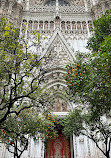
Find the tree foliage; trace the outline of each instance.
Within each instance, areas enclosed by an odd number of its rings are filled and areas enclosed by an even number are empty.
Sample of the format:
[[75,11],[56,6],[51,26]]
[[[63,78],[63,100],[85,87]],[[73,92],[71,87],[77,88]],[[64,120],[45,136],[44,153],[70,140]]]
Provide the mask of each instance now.
[[111,11],[107,11],[101,18],[95,21],[94,22],[94,26],[95,26],[93,30],[94,32],[93,36],[89,39],[88,43],[88,47],[92,50],[90,54],[86,55],[82,55],[79,53],[77,54],[76,59],[73,64],[69,65],[67,65],[67,70],[66,79],[68,87],[68,94],[76,98],[74,100],[78,99],[86,103],[86,102],[90,104],[91,107],[93,112],[95,111],[95,114],[101,115],[110,111],[111,109],[111,104],[110,100],[111,96],[111,69],[110,65],[111,61],[111,17]]
[[107,10],[103,16],[102,14],[102,17],[97,20],[95,20],[93,21],[93,25],[94,27],[90,30],[94,33],[92,34],[93,36],[89,39],[88,43],[88,46],[87,47],[91,50],[96,52],[100,50],[101,44],[105,39],[106,38],[109,36],[111,36],[111,10]]
[[[63,133],[67,136],[69,136],[74,132],[75,135],[77,136],[81,134],[86,136],[94,142],[98,148],[103,154],[105,156],[108,158],[110,158],[110,152],[111,134],[111,121],[109,121],[104,118],[99,119],[99,118],[92,119],[91,113],[83,113],[82,110],[75,109],[75,110],[68,115],[67,118],[62,121],[63,129]],[[104,145],[104,148],[100,146],[101,141]],[[105,151],[104,149],[105,147]]]
[[0,133],[1,137],[0,138],[1,139],[3,143],[5,143],[8,150],[10,152],[14,155],[14,158],[20,158],[24,151],[27,150],[28,146],[29,138],[33,138],[35,142],[42,138],[42,142],[43,140],[44,142],[45,138],[50,139],[54,138],[53,139],[57,137],[56,125],[57,119],[55,116],[48,112],[38,114],[37,110],[33,108],[34,109],[30,109],[24,110],[18,115],[8,116],[7,120],[4,121],[1,128]]
[[[64,122],[64,132],[67,136],[74,132],[76,136],[77,135],[82,134],[86,136],[91,139],[106,157],[109,158],[110,156],[111,133],[111,123],[107,121],[105,121],[105,117],[102,121],[103,116],[107,116],[111,111],[111,99],[110,101],[111,95],[111,65],[110,67],[111,59],[111,10],[109,10],[100,18],[99,19],[94,21],[93,23],[94,27],[92,30],[92,37],[89,39],[87,47],[89,48],[91,52],[90,53],[85,55],[79,52],[76,54],[76,58],[73,64],[71,64],[67,65],[67,73],[65,77],[68,89],[67,88],[67,93],[69,96],[71,101],[76,102],[83,103],[82,110],[75,109],[72,113],[71,112]],[[103,142],[105,147],[105,150],[103,149],[99,146],[99,142]]]
[[43,106],[47,106],[48,105],[48,101],[49,97],[47,100],[48,95],[46,95],[45,91],[43,94],[42,89],[40,86],[41,81],[43,81],[45,70],[43,70],[41,65],[42,59],[38,58],[37,52],[34,52],[34,48],[38,47],[39,39],[39,34],[35,33],[30,37],[34,37],[30,40],[31,39],[25,39],[24,32],[25,34],[25,27],[23,33],[20,37],[19,34],[19,29],[16,28],[5,19],[1,17],[0,22],[0,123],[1,123],[6,120],[9,114],[14,113],[19,114],[23,109],[32,107],[33,106],[39,107],[39,105]]

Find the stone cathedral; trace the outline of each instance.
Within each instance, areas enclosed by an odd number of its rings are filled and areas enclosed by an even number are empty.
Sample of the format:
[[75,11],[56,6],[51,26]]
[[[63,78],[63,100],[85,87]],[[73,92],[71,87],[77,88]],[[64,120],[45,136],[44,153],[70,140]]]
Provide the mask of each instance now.
[[[89,28],[93,20],[101,16],[107,9],[111,9],[111,0],[0,0],[0,15],[3,15],[7,17],[11,23],[13,23],[16,27],[20,27],[21,33],[25,22],[27,29],[25,35],[27,39],[35,29],[39,32],[42,38],[41,43],[37,51],[43,56],[50,54],[53,59],[44,66],[47,68],[47,72],[45,75],[45,81],[44,86],[49,89],[52,89],[56,98],[56,101],[53,106],[52,110],[54,114],[58,116],[58,118],[63,118],[67,115],[68,111],[72,109],[75,105],[67,101],[66,97],[64,95],[64,91],[66,88],[66,84],[64,79],[64,75],[66,71],[66,64],[73,62],[76,51],[84,52],[84,53],[89,51],[86,48],[87,41],[90,36],[90,32]],[[49,152],[45,147],[44,142],[40,138],[36,143],[31,139],[29,143],[28,149],[24,152],[21,158],[104,158],[101,151],[99,151],[93,142],[86,137],[82,136],[77,137],[74,135],[72,135],[69,141],[66,141],[64,136],[59,136],[57,140],[48,148]],[[0,158],[13,158],[13,154],[9,153],[4,145],[0,143]],[[61,148],[64,148],[63,153],[60,153]],[[55,156],[53,153],[52,147],[55,151]],[[62,139],[64,140],[64,144],[62,143]]]

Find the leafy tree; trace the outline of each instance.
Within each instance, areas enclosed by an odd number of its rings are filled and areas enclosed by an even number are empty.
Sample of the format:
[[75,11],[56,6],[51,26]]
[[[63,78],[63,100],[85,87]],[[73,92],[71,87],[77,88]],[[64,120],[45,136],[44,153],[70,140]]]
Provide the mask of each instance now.
[[[102,152],[107,158],[109,158],[111,139],[111,124],[106,121],[102,120],[102,117],[109,114],[111,110],[111,100],[110,102],[111,94],[111,69],[110,65],[111,61],[111,10],[109,10],[100,18],[99,19],[94,21],[93,23],[94,27],[92,30],[92,37],[89,39],[87,47],[91,50],[90,54],[85,55],[81,53],[78,52],[76,55],[76,59],[73,64],[71,64],[67,65],[67,73],[65,77],[68,89],[67,88],[67,93],[69,96],[71,101],[76,102],[82,103],[82,113],[78,110],[77,109],[72,112],[64,122],[64,132],[67,136],[69,132],[70,134],[74,131],[76,135],[82,134],[85,135],[94,141],[96,145]],[[102,141],[104,143],[105,147],[105,151],[101,148],[100,147],[98,143]],[[87,111],[87,113],[84,112]]]
[[42,59],[36,54],[38,53],[34,51],[36,47],[38,47],[40,36],[35,31],[29,39],[25,39],[25,26],[23,32],[23,33],[20,37],[19,34],[19,29],[15,28],[12,24],[8,23],[6,19],[2,18],[0,20],[0,123],[2,123],[7,119],[8,115],[14,113],[18,115],[20,112],[26,108],[30,108],[32,106],[40,107],[44,106],[44,107],[48,105],[49,95],[47,95],[44,90],[43,94],[42,89],[40,86],[41,81],[43,81],[45,70],[42,69],[42,63],[41,65]]
[[74,101],[75,101],[81,100],[83,102],[89,104],[91,108],[94,115],[99,116],[109,112],[111,109],[111,104],[110,100],[111,96],[111,69],[110,65],[111,61],[111,10],[105,13],[101,18],[95,21],[94,22],[93,36],[89,39],[88,44],[88,48],[92,49],[91,50],[91,53],[87,55],[83,55],[79,53],[77,54],[76,59],[73,64],[71,64],[67,66],[67,70],[66,79],[68,87],[68,94],[72,97],[73,95]]
[[[67,118],[62,121],[63,128],[64,126],[63,132],[66,136],[70,136],[74,131],[74,134],[77,136],[81,135],[81,134],[86,136],[94,142],[98,148],[103,154],[105,156],[108,158],[110,158],[111,140],[111,122],[109,122],[103,118],[99,119],[100,118],[94,119],[92,119],[91,113],[86,114],[82,114],[84,113],[80,110],[76,109],[68,115]],[[104,145],[104,150],[100,145],[101,141]]]
[[10,152],[13,154],[14,154],[14,158],[20,158],[24,151],[27,150],[28,146],[29,138],[33,138],[35,142],[40,138],[44,141],[45,138],[49,139],[56,138],[57,134],[56,130],[55,129],[56,125],[55,124],[57,120],[57,118],[49,113],[48,111],[46,114],[46,112],[42,114],[42,113],[38,115],[38,111],[37,113],[36,109],[29,109],[31,110],[26,109],[28,110],[23,110],[18,116],[16,115],[8,116],[7,120],[4,121],[1,128],[0,133],[2,142],[5,143],[8,150]]
[[93,36],[89,39],[88,44],[88,46],[87,47],[91,50],[96,52],[101,51],[101,43],[109,36],[111,36],[111,9],[109,10],[107,10],[103,16],[102,14],[102,17],[97,20],[94,20],[93,22],[93,26],[95,26],[91,28],[92,34]]

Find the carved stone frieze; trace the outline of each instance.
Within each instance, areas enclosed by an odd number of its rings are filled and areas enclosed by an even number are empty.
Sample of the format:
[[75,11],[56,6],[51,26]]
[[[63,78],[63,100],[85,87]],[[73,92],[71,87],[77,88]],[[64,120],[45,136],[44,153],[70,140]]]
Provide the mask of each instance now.
[[39,5],[43,4],[45,0],[29,0],[29,4],[34,5]]

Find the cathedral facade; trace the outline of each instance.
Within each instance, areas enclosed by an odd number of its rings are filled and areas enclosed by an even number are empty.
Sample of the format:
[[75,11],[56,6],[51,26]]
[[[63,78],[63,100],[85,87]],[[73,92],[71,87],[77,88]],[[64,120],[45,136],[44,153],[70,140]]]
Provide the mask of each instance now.
[[[87,41],[90,36],[90,26],[93,20],[101,16],[107,9],[111,9],[111,0],[0,0],[0,15],[4,15],[8,18],[9,22],[13,23],[16,27],[20,27],[21,35],[23,28],[25,24],[27,29],[26,28],[25,37],[27,38],[31,36],[31,33],[37,30],[41,37],[41,43],[39,47],[37,52],[41,56],[48,56],[50,53],[51,59],[44,67],[47,71],[43,85],[44,87],[53,91],[56,101],[51,109],[55,115],[59,118],[64,118],[68,113],[68,111],[73,109],[76,105],[68,101],[64,94],[67,85],[66,84],[64,77],[66,70],[66,65],[73,62],[75,57],[75,53],[78,51],[86,53],[89,51],[86,48]],[[66,141],[64,137],[60,133],[61,137],[54,142],[49,142],[50,145],[49,146],[50,149],[45,149],[44,141],[40,139],[35,143],[31,138],[30,140],[28,148],[23,154],[21,158],[104,158],[102,152],[98,150],[94,143],[86,137],[82,136],[77,137],[74,135],[71,136],[69,141]],[[10,153],[9,153],[4,145],[0,143],[0,158],[11,158],[14,156]],[[62,147],[64,149],[61,155],[60,151]],[[55,151],[55,155],[53,154],[52,145]],[[49,154],[47,150],[51,150],[50,151]]]

